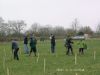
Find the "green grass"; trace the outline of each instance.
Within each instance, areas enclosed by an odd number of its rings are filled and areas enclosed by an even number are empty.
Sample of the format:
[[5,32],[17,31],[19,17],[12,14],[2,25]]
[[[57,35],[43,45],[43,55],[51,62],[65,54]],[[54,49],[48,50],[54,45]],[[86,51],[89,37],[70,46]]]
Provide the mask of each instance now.
[[[29,56],[25,54],[24,55],[23,46],[23,42],[20,42],[20,49],[19,56],[20,60],[19,61],[15,60],[13,60],[13,56],[11,50],[11,43],[1,43],[0,46],[0,75],[7,75],[7,67],[9,70],[9,75],[76,75],[76,72],[79,75],[100,75],[100,40],[87,40],[86,42],[88,46],[88,48],[89,49],[85,50],[85,54],[83,55],[77,55],[77,63],[75,66],[75,59],[74,55],[70,55],[70,56],[65,55],[66,53],[66,48],[64,46],[64,41],[62,40],[57,40],[56,43],[56,54],[51,54],[50,51],[50,41],[40,42],[38,41],[37,47],[40,57],[39,55],[39,59],[37,63],[37,57],[34,57],[34,54],[30,55],[32,56]],[[74,53],[78,53],[78,48],[75,42],[77,42],[76,40],[73,45],[74,51]],[[93,57],[93,53],[95,49],[96,53],[96,58],[94,61]],[[44,72],[44,58],[46,62],[45,73]],[[78,69],[84,69],[84,71],[78,71]],[[5,63],[3,66],[4,59],[5,57]],[[57,71],[58,69],[63,70],[61,71]],[[4,51],[5,48],[5,53]],[[6,57],[5,55],[6,52]]]

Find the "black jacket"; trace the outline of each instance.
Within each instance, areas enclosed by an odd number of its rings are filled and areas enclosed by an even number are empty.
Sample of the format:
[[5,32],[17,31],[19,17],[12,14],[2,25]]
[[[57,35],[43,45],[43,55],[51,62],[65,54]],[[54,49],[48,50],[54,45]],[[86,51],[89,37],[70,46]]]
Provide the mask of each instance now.
[[65,46],[68,47],[72,47],[73,42],[72,41],[71,39],[66,39]]
[[24,39],[24,44],[28,44],[28,38],[26,36]]
[[53,35],[51,39],[51,44],[55,46],[55,37]]

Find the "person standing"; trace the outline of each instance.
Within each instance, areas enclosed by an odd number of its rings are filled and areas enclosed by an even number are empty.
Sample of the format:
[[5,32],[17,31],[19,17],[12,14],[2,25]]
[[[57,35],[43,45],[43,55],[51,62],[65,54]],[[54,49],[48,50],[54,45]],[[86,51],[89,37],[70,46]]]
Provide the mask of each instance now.
[[80,40],[78,44],[79,46],[79,54],[84,54],[84,49],[87,49],[87,46],[83,40]]
[[30,48],[31,48],[29,56],[30,56],[33,51],[34,53],[35,57],[36,56],[37,48],[36,50],[37,41],[34,35],[33,38],[31,35],[30,42]]
[[55,40],[55,36],[53,35],[51,35],[51,52],[54,53],[55,53],[55,44],[56,46]]
[[67,50],[66,55],[69,55],[70,51],[71,52],[73,56],[73,50],[72,45],[73,43],[71,38],[69,37],[66,39],[65,46]]
[[28,37],[26,35],[24,38],[24,48],[25,54],[29,54],[29,49],[27,43],[28,45]]
[[19,48],[17,39],[13,39],[12,44],[12,51],[14,55],[14,59],[19,60],[19,58],[18,54]]

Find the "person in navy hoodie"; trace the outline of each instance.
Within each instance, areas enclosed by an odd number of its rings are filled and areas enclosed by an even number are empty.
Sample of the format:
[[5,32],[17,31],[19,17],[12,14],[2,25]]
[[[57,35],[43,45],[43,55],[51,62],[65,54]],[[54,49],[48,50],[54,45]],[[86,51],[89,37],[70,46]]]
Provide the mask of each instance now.
[[19,58],[18,54],[19,48],[17,39],[13,39],[12,44],[12,51],[14,55],[14,59],[19,60]]

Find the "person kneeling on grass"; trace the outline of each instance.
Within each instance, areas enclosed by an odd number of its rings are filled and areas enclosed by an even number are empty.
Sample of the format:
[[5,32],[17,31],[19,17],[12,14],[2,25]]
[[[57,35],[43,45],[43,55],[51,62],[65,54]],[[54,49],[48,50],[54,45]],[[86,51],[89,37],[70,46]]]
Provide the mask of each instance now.
[[17,39],[13,39],[12,44],[12,51],[14,55],[14,59],[20,60],[19,59],[18,54],[19,48],[18,44]]
[[86,43],[82,40],[80,40],[78,44],[79,46],[79,54],[84,54],[84,49],[87,49],[87,47]]
[[31,48],[29,56],[30,56],[32,52],[33,50],[35,57],[36,55],[37,50],[36,47],[37,41],[35,37],[31,37],[30,40],[30,46]]

